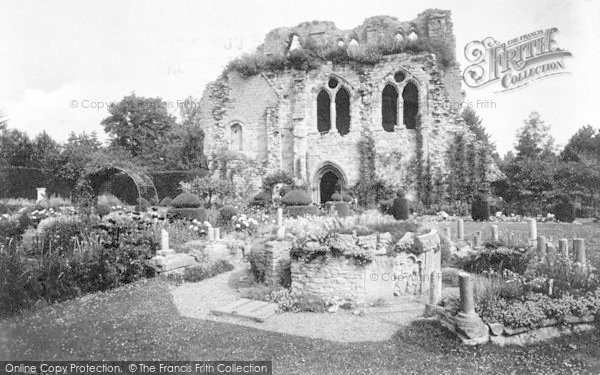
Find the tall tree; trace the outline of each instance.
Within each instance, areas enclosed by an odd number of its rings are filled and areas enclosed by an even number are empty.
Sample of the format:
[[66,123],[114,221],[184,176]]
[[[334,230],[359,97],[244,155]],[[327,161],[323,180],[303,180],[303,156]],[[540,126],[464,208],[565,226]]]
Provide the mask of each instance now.
[[32,166],[33,144],[28,135],[24,132],[14,129],[5,129],[0,134],[0,164],[7,166],[13,166],[30,167]]
[[583,159],[600,159],[600,133],[596,129],[589,125],[586,125],[581,128],[571,137],[561,153],[561,158],[566,161],[580,161]]
[[4,112],[0,111],[0,131],[3,131],[7,129],[8,124],[8,120],[5,115]]
[[160,98],[152,98],[138,97],[134,93],[125,97],[118,103],[114,104],[109,107],[110,116],[104,119],[101,123],[111,139],[111,145],[120,147],[130,152],[132,157],[151,161],[159,159],[164,152],[164,140],[175,124],[175,117],[169,114],[167,110],[167,104]]
[[57,166],[59,162],[61,147],[46,131],[44,131],[37,135],[33,140],[32,164],[38,168],[50,170],[54,170]]
[[62,150],[60,166],[57,173],[61,177],[73,185],[77,182],[89,164],[93,161],[97,152],[102,148],[95,131],[90,134],[82,133],[78,135],[72,132]]
[[532,112],[524,122],[523,126],[517,131],[517,143],[515,146],[517,153],[517,159],[543,158],[552,156],[554,149],[554,139],[550,134],[551,126],[545,123],[541,118],[538,112]]
[[468,106],[461,111],[461,116],[465,123],[469,128],[475,135],[476,139],[483,142],[488,145],[491,145],[490,141],[490,137],[482,124],[482,119],[478,116],[476,112],[472,106]]

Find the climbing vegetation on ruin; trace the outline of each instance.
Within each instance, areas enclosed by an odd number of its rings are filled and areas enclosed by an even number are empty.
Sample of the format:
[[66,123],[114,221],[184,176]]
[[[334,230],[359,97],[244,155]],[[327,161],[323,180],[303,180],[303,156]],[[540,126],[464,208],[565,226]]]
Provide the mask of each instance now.
[[372,42],[364,43],[351,47],[328,43],[323,45],[310,38],[302,41],[302,49],[292,51],[286,55],[282,53],[266,55],[261,51],[243,55],[229,62],[224,71],[224,74],[234,70],[245,76],[250,76],[269,71],[282,71],[287,68],[307,71],[316,69],[325,62],[330,61],[335,64],[350,63],[373,65],[381,61],[384,56],[402,53],[419,53],[426,52],[433,53],[439,66],[444,69],[454,66],[456,62],[451,46],[446,42],[424,38],[413,41],[398,41],[390,36]]

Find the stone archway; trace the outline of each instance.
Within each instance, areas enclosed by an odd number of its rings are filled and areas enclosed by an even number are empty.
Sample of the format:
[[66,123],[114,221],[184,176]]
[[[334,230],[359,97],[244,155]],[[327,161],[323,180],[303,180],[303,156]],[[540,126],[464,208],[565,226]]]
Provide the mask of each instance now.
[[[106,190],[117,188],[111,178],[116,177],[125,177],[116,182],[118,186],[126,191],[124,194],[115,194],[120,199],[130,204],[136,204],[138,198],[144,198],[151,204],[158,204],[158,196],[157,191],[150,177],[144,173],[114,166],[106,166],[87,174],[85,177],[88,181],[95,195],[99,195]],[[130,189],[122,183],[129,181]]]
[[330,200],[332,195],[336,192],[343,192],[346,187],[346,178],[341,169],[332,163],[328,162],[320,167],[315,174],[313,181],[313,189],[316,199],[315,201],[319,203],[324,203]]

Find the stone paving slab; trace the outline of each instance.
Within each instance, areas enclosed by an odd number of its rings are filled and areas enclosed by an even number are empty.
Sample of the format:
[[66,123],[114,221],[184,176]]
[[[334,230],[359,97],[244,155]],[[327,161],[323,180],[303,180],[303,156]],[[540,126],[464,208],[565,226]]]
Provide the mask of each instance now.
[[276,314],[278,308],[278,304],[261,301],[241,298],[240,299],[220,308],[211,309],[211,313],[214,315],[223,316],[230,316],[240,318],[248,319],[259,322],[263,322],[270,317]]

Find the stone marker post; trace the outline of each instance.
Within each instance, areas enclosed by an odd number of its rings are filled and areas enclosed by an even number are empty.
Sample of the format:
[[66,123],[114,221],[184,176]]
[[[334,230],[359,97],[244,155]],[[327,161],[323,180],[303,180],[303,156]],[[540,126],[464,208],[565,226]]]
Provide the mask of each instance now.
[[574,238],[573,241],[573,250],[575,258],[575,262],[582,264],[580,265],[585,265],[586,263],[586,252],[584,239],[580,238]]
[[464,240],[464,222],[462,219],[458,219],[457,224],[457,240]]
[[559,256],[563,257],[568,258],[569,254],[568,245],[568,239],[562,238],[560,239],[559,240]]
[[208,241],[214,241],[214,228],[210,227],[208,227],[207,230],[207,235]]
[[435,270],[431,272],[429,296],[429,304],[433,305],[437,305],[441,302],[442,296],[442,275],[440,271]]
[[537,250],[538,256],[542,257],[545,256],[546,252],[546,238],[543,236],[538,236],[537,239]]
[[552,243],[547,243],[546,248],[546,260],[548,264],[552,264],[555,262],[557,255],[556,249],[555,245],[551,244]]
[[529,236],[530,240],[536,240],[537,238],[537,224],[535,219],[531,218],[530,220],[529,218]]
[[468,339],[487,338],[488,333],[487,328],[479,315],[475,311],[474,286],[472,276],[464,272],[459,275],[460,301],[460,310],[455,319],[455,324],[458,332],[465,335]]
[[215,227],[214,229],[213,227],[214,233],[214,239],[215,241],[219,241],[221,238],[220,229],[219,227]]
[[473,246],[474,248],[478,248],[481,247],[482,244],[481,237],[477,232],[473,237]]
[[277,209],[277,227],[279,228],[283,226],[283,210],[281,207]]
[[161,250],[163,250],[164,251],[169,250],[169,233],[164,229],[162,229],[161,232]]
[[44,187],[38,187],[40,188],[36,188],[37,192],[37,196],[36,203],[38,203],[43,200],[46,199],[46,188]]
[[499,240],[499,230],[497,225],[492,225],[491,228],[491,240],[493,243],[497,243]]
[[445,234],[448,240],[451,241],[452,237],[451,236],[451,229],[450,227],[446,227],[445,230]]

